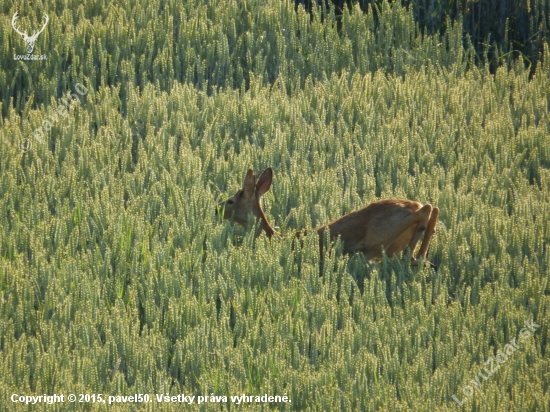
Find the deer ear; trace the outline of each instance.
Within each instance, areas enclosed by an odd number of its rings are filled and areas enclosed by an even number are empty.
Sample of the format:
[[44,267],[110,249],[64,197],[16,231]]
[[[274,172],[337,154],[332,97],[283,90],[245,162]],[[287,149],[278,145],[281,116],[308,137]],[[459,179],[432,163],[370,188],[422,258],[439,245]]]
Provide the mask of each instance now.
[[266,168],[260,175],[256,184],[256,190],[255,192],[258,199],[269,190],[272,182],[273,173],[271,168]]
[[243,191],[246,198],[250,198],[254,195],[255,187],[255,179],[254,172],[250,169],[248,169],[248,170],[243,183]]

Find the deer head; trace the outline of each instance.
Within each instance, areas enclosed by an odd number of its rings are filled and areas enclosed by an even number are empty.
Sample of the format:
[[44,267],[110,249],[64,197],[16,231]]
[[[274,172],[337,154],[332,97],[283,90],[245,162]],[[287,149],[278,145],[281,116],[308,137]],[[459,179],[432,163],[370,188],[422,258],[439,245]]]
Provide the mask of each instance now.
[[261,196],[269,190],[272,182],[273,173],[271,168],[267,168],[257,177],[251,169],[248,170],[243,183],[243,187],[227,200],[219,204],[217,210],[222,210],[224,219],[230,219],[238,223],[243,226],[246,226],[249,214],[252,214],[261,221],[261,227],[270,238],[275,232],[267,220],[261,206],[260,201]]
[[13,15],[11,23],[13,28],[18,34],[22,36],[23,40],[27,43],[27,54],[32,54],[38,35],[43,32],[49,20],[48,14],[44,14],[44,23],[42,28],[38,31],[33,33],[32,36],[29,36],[24,32],[19,31],[15,24],[18,17],[18,11]]

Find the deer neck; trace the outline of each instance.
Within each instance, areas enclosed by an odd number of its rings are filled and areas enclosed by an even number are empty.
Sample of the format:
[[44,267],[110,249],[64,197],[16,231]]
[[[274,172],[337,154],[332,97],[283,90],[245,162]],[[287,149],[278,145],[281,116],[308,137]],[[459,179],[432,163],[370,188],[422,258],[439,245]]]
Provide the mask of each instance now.
[[261,232],[261,230],[264,230],[268,237],[269,238],[271,238],[275,232],[275,231],[268,221],[260,205],[258,205],[256,213],[257,216],[260,220],[261,225],[257,233],[256,234],[256,238]]

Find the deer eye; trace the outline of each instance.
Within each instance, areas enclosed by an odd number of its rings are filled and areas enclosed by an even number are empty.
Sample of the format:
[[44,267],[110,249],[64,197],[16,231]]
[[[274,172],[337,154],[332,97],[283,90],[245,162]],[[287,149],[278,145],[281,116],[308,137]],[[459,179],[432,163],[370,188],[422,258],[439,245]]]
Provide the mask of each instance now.
[[228,199],[226,203],[230,205],[234,203],[234,201],[230,199],[229,200]]

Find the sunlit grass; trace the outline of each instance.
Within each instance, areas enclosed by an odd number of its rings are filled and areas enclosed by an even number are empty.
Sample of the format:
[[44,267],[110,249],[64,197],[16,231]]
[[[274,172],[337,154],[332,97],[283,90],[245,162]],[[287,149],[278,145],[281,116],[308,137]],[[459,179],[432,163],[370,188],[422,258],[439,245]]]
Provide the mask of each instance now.
[[[152,62],[147,39],[162,29],[169,43],[172,30],[146,19],[153,6],[134,5],[135,24],[125,12],[108,16],[135,31],[134,48],[118,77],[106,71],[104,84],[89,84],[85,99],[25,154],[18,144],[49,115],[58,80],[34,83],[30,90],[46,97],[38,108],[28,108],[21,117],[10,105],[1,121],[0,212],[0,406],[12,411],[11,394],[58,393],[240,395],[288,395],[292,403],[272,406],[282,410],[459,410],[451,395],[465,400],[463,410],[548,410],[548,308],[550,173],[549,65],[541,65],[531,80],[522,65],[490,75],[485,69],[467,68],[461,41],[441,49],[436,39],[405,36],[415,28],[410,15],[400,9],[387,10],[400,29],[392,42],[369,32],[371,17],[360,14],[344,15],[343,37],[336,36],[335,27],[313,23],[286,3],[270,3],[242,14],[247,3],[201,2],[204,19],[188,6],[168,4],[189,13],[189,21],[179,23],[184,41],[177,45],[186,53],[203,44],[207,65],[199,70]],[[415,269],[399,258],[368,264],[362,256],[342,256],[337,246],[321,262],[315,236],[306,239],[303,249],[294,250],[290,238],[266,240],[214,216],[216,202],[239,188],[246,170],[270,167],[274,168],[274,184],[262,202],[269,219],[283,234],[319,225],[380,198],[401,197],[439,206],[441,214],[428,256],[440,269]],[[462,393],[489,359],[533,319],[542,327],[471,398]],[[99,55],[84,59],[73,80],[85,82],[97,59],[115,58]],[[92,41],[95,54],[101,41],[115,42],[101,24]],[[114,38],[127,35],[113,21]],[[161,23],[170,26],[170,12],[162,12]],[[240,42],[244,54],[226,52]],[[202,410],[220,410],[219,404],[207,403]],[[134,410],[136,405],[117,405],[117,410]],[[76,30],[88,30],[83,16]],[[180,410],[182,405],[162,405],[167,410]],[[168,60],[171,49],[158,45]],[[257,410],[258,404],[248,404],[242,410]],[[212,76],[226,83],[205,83]],[[154,400],[149,409],[161,408]]]

